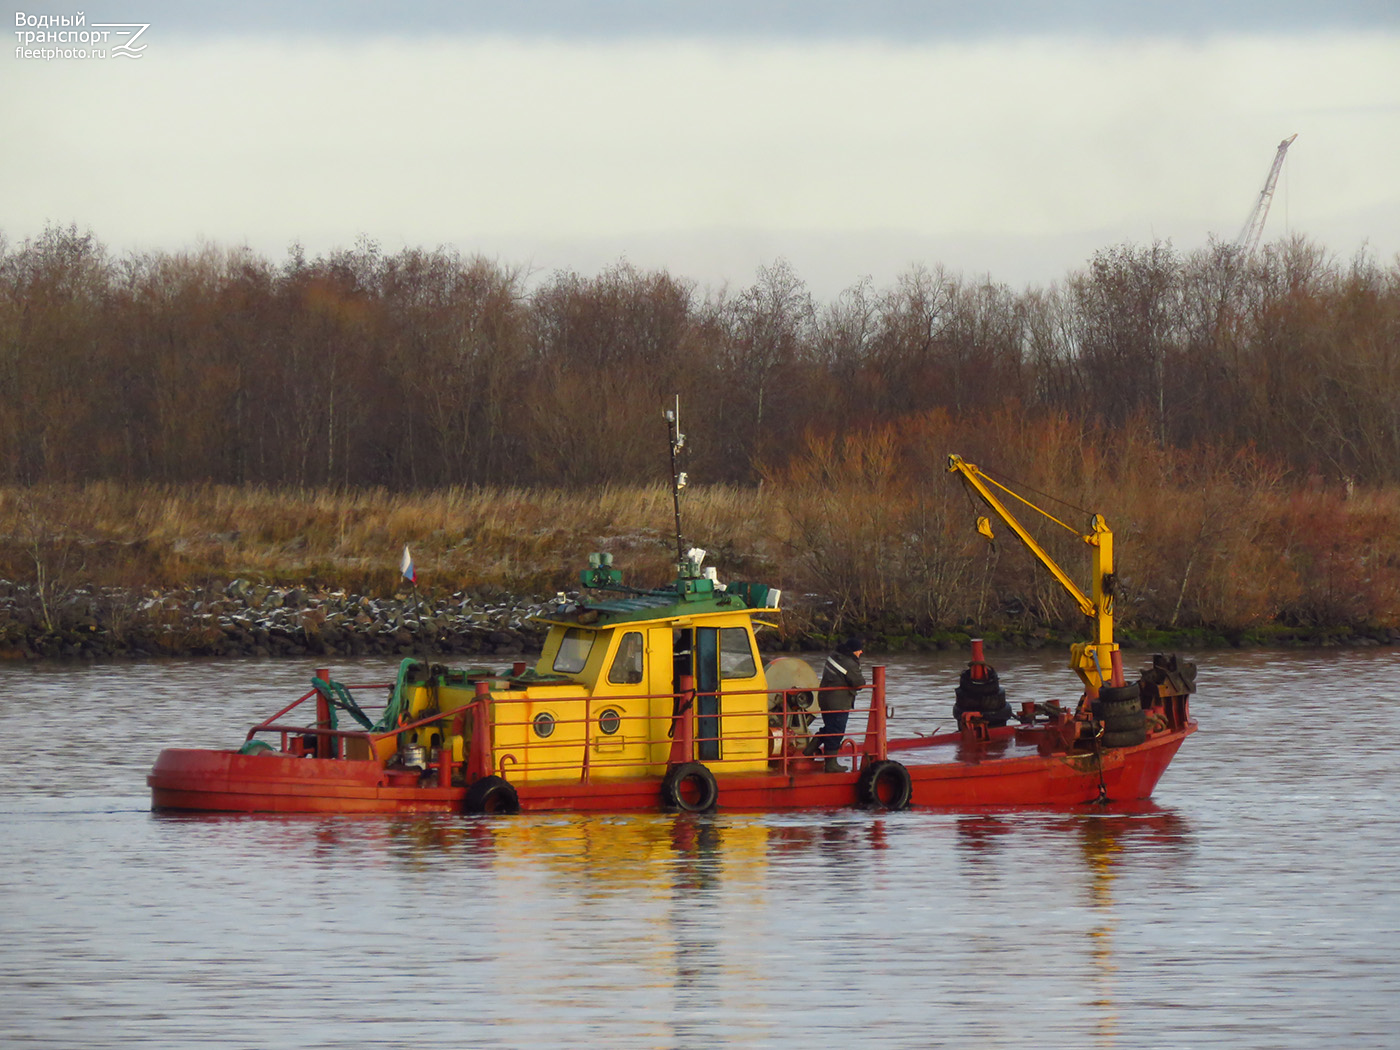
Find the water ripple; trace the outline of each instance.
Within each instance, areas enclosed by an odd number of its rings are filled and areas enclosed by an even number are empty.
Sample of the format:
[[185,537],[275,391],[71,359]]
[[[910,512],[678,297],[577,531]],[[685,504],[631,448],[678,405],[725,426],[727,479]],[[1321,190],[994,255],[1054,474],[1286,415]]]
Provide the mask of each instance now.
[[[1388,810],[1400,784],[1394,745],[1400,690],[1396,653],[1207,653],[1194,709],[1201,722],[1144,812],[860,813],[683,816],[542,814],[511,818],[171,817],[147,813],[144,775],[160,745],[226,745],[310,675],[310,663],[199,663],[0,669],[0,720],[27,728],[2,744],[8,777],[1,785],[0,1009],[7,1047],[100,1047],[793,1047],[835,1042],[877,1047],[975,1044],[982,1047],[1392,1047],[1399,1023],[1400,831]],[[897,733],[947,719],[959,660],[950,654],[891,667]],[[1038,655],[999,663],[1014,700],[1072,693],[1060,656]],[[89,709],[52,732],[42,723],[79,697]]]

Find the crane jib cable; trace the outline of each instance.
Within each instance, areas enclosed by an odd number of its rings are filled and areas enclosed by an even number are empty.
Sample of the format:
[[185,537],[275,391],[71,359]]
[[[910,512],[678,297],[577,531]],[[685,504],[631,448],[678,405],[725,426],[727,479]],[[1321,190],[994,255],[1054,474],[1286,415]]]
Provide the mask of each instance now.
[[[981,468],[977,468],[986,480],[1031,509],[1078,536],[1083,536],[1081,530],[1073,527],[1028,500]],[[1088,515],[1092,516],[1092,512],[1029,486],[1008,477],[1007,480],[1022,487],[1043,498]]]

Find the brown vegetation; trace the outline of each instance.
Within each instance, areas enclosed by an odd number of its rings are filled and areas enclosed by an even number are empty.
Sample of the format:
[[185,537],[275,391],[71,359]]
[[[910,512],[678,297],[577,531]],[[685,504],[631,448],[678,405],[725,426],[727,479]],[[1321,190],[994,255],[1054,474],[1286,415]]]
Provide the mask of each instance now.
[[[1354,630],[1400,628],[1400,491],[1295,490],[1256,453],[1160,450],[1144,424],[1113,429],[1061,419],[1031,423],[1006,410],[968,427],[939,411],[835,438],[810,433],[783,468],[771,470],[762,488],[693,485],[683,501],[687,542],[705,546],[724,579],[761,579],[786,589],[789,632],[825,634],[858,625],[888,639],[965,629],[1076,633],[1084,623],[1076,607],[1003,528],[990,545],[972,529],[978,510],[944,466],[949,448],[985,465],[995,450],[1012,485],[1072,525],[1086,528],[1090,509],[1104,513],[1115,531],[1122,588],[1118,621],[1129,637],[1172,627],[1222,636],[1339,627]],[[387,597],[400,588],[398,553],[411,545],[424,594],[541,595],[573,589],[590,550],[610,550],[630,582],[659,586],[674,572],[670,495],[664,485],[568,490],[453,489],[417,495],[371,490],[273,490],[219,486],[130,486],[108,483],[0,489],[0,577],[29,585],[53,609],[79,584],[136,592],[189,587],[218,589],[234,578]],[[1071,574],[1083,580],[1088,551],[1074,535],[1026,514],[1022,519]]]
[[1249,446],[1294,474],[1373,484],[1400,482],[1400,272],[1360,258],[1345,267],[1302,240],[1279,245],[1247,261],[1224,244],[1183,256],[1164,244],[1107,248],[1061,284],[1024,292],[915,267],[884,292],[863,281],[822,307],[783,261],[761,270],[753,286],[702,294],[689,282],[622,263],[592,278],[561,272],[532,285],[521,272],[442,249],[385,255],[372,242],[309,261],[297,250],[280,267],[245,250],[111,257],[91,235],[53,227],[38,240],[11,247],[0,235],[0,483],[117,481],[413,490],[466,486],[586,487],[656,476],[658,407],[681,391],[697,479],[748,484],[786,459],[797,438],[811,427],[834,434],[940,409],[967,426],[998,410],[1119,427],[1139,418],[1158,447]]
[[[250,577],[392,591],[396,551],[412,543],[429,587],[544,593],[567,587],[589,549],[612,549],[634,575],[660,582],[672,557],[662,407],[679,390],[692,459],[686,528],[729,576],[764,576],[794,592],[828,595],[836,621],[886,625],[887,632],[943,630],[970,621],[1074,628],[1079,614],[1022,552],[975,536],[966,496],[942,468],[950,450],[1067,505],[1072,524],[1100,510],[1117,532],[1125,628],[1400,625],[1400,271],[1361,258],[1342,266],[1305,241],[1286,242],[1246,261],[1224,245],[1183,256],[1164,244],[1107,248],[1059,285],[1023,291],[916,267],[883,292],[863,281],[821,306],[784,262],[762,269],[752,287],[701,294],[690,282],[621,264],[591,278],[563,272],[533,283],[519,271],[445,250],[384,254],[372,242],[310,261],[296,249],[281,267],[244,250],[111,257],[91,235],[54,227],[36,240],[0,248],[0,576],[54,595],[80,581],[139,589]],[[1083,548],[1067,532],[1045,540],[1072,572],[1082,571]]]

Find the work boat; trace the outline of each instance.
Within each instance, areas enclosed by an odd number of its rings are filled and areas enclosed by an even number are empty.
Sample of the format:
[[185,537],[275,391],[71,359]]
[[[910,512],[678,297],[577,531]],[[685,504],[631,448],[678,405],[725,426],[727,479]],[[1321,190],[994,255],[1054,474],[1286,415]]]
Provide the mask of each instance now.
[[[242,746],[226,750],[166,749],[148,777],[154,809],[239,812],[402,813],[435,812],[498,813],[538,810],[763,810],[865,806],[875,808],[1053,806],[1146,800],[1195,723],[1188,709],[1196,668],[1172,655],[1153,655],[1132,683],[1125,681],[1120,650],[1112,640],[1112,536],[1097,514],[1083,538],[1095,552],[1092,597],[1063,579],[1093,615],[1094,640],[1073,647],[1071,661],[1084,689],[1074,702],[1022,700],[1015,707],[977,642],[953,693],[956,730],[890,739],[885,668],[876,666],[859,698],[833,773],[821,757],[808,757],[821,687],[809,663],[790,655],[762,664],[757,635],[777,615],[780,593],[759,583],[720,583],[697,549],[680,559],[676,580],[662,589],[629,588],[607,554],[592,555],[577,600],[559,602],[538,617],[549,629],[536,663],[456,669],[405,658],[393,683],[349,686],[318,670],[307,693],[250,729]],[[1021,528],[977,469],[952,456],[950,466],[1007,524]],[[368,692],[385,697],[381,710],[360,702]]]

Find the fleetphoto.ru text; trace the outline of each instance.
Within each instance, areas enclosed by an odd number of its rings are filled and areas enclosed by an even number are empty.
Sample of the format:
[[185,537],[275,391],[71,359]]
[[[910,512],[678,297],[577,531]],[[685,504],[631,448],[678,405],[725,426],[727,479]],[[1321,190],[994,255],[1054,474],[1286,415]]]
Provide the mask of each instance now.
[[20,12],[15,13],[16,59],[33,60],[105,60],[111,58],[141,59],[147,43],[138,41],[150,27],[150,23],[87,23],[85,13],[80,11],[70,15],[50,14],[37,15]]

